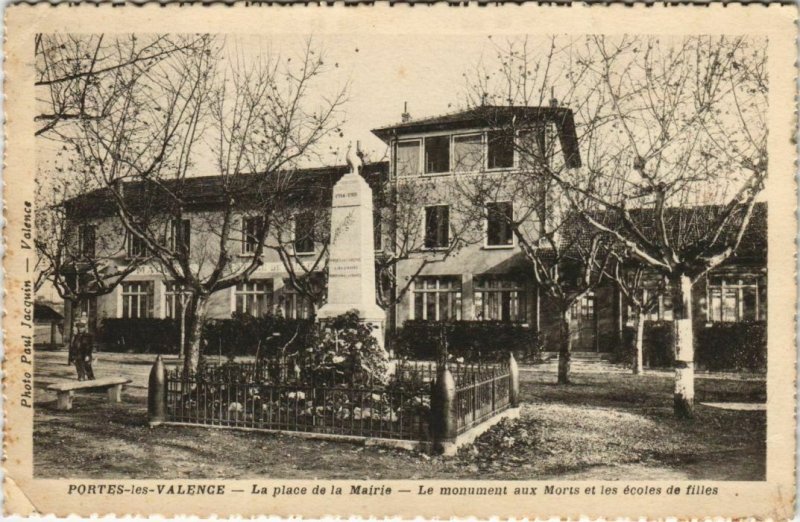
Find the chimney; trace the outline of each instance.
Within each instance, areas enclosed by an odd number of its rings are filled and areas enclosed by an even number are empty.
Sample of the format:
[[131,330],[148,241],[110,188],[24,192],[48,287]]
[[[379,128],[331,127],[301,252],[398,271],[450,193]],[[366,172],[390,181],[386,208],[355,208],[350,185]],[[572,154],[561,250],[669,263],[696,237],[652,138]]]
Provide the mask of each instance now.
[[408,112],[408,105],[407,101],[405,102],[404,103],[404,110],[401,116],[401,121],[404,123],[411,121],[411,116]]
[[550,107],[553,108],[557,108],[558,106],[558,100],[555,98],[554,93],[554,87],[551,86],[551,92]]

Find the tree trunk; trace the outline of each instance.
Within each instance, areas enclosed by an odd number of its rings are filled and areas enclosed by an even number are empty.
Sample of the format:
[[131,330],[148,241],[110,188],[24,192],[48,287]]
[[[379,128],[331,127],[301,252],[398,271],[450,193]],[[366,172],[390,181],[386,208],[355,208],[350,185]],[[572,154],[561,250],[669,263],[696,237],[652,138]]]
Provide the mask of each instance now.
[[187,325],[187,331],[188,337],[184,351],[184,370],[187,374],[197,370],[200,362],[201,354],[201,348],[203,328],[205,323],[209,296],[206,295],[194,294],[190,300],[189,305],[189,311]]
[[568,306],[566,310],[562,311],[560,330],[561,331],[559,352],[558,375],[558,384],[570,384],[570,375],[572,344],[571,317],[571,310]]
[[187,298],[185,294],[181,291],[180,299],[181,307],[180,325],[179,348],[179,354],[181,358],[185,358],[186,348],[186,326],[187,306],[191,300],[191,297]]
[[632,370],[634,374],[643,374],[643,343],[644,329],[645,315],[640,307],[634,310],[635,315],[636,329],[634,341],[634,348],[632,366]]
[[690,277],[686,275],[679,275],[673,283],[675,295],[673,302],[675,310],[674,329],[675,375],[674,402],[674,412],[676,416],[684,418],[692,418],[694,402],[694,360],[692,310],[692,283]]

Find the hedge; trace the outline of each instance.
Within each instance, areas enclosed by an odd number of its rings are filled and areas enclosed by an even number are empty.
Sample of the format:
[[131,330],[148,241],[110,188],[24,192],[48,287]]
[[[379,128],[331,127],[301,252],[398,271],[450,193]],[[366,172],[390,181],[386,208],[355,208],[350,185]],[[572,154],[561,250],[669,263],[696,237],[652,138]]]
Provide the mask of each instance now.
[[[277,350],[289,341],[297,331],[297,337],[288,349],[293,349],[302,344],[312,324],[310,320],[298,320],[269,316],[258,318],[235,313],[231,319],[211,319],[206,322],[203,334],[203,352],[208,355],[255,355],[257,351],[265,356],[270,354],[270,350]],[[156,319],[146,318],[126,319],[108,318],[103,320],[98,332],[97,339],[104,351],[121,352],[174,354],[179,353],[180,333],[179,321],[175,319]]]
[[205,352],[210,355],[221,355],[226,356],[249,355],[270,356],[292,340],[286,350],[290,352],[306,346],[305,341],[313,326],[313,321],[308,319],[289,319],[269,315],[258,318],[243,314],[234,313],[231,319],[216,319],[207,321],[204,328]]
[[462,358],[466,361],[489,360],[498,360],[505,357],[512,350],[518,359],[532,360],[538,356],[542,348],[538,333],[535,329],[520,324],[497,321],[435,321],[409,320],[393,335],[392,346],[398,355],[421,360],[433,360],[437,358],[440,342],[442,328],[445,327],[449,355],[455,358]]
[[178,353],[180,335],[179,322],[175,319],[135,318],[105,318],[102,323],[97,333],[97,339],[104,351],[121,352],[150,353]]
[[[695,361],[698,369],[714,371],[727,370],[765,370],[767,346],[766,322],[713,323],[709,325],[697,322],[694,326],[694,335]],[[643,346],[644,350],[643,358],[645,366],[654,367],[674,367],[673,336],[672,322],[645,322]],[[630,354],[625,362],[630,362],[633,354],[635,328],[625,327],[625,344]]]

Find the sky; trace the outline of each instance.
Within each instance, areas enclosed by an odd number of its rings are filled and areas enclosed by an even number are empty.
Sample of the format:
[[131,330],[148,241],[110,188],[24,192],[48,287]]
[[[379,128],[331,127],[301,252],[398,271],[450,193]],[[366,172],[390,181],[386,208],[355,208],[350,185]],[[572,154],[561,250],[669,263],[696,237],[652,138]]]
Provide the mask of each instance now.
[[[326,140],[321,149],[327,151],[330,146],[339,154],[325,152],[331,161],[325,163],[342,163],[348,142],[360,141],[362,149],[368,153],[370,159],[380,159],[386,152],[386,145],[371,133],[371,129],[400,122],[404,102],[408,102],[408,112],[416,119],[452,112],[464,106],[466,81],[463,74],[475,66],[484,54],[491,55],[493,46],[487,36],[433,36],[427,37],[396,35],[363,36],[345,35],[326,35],[312,39],[315,45],[322,48],[329,68],[324,87],[330,92],[349,82],[349,100],[344,107],[346,122],[342,129],[343,137],[336,136]],[[238,38],[236,44],[245,53],[278,52],[283,56],[300,53],[306,36],[281,35],[269,37]]]
[[[345,120],[341,136],[333,135],[321,142],[318,149],[322,156],[303,162],[303,166],[317,166],[343,164],[348,144],[358,142],[370,161],[381,160],[387,153],[387,146],[371,133],[371,129],[401,122],[404,103],[408,102],[408,110],[414,119],[434,116],[464,108],[466,85],[465,74],[475,67],[484,56],[493,56],[493,44],[488,35],[475,36],[471,35],[448,36],[327,34],[318,36],[299,34],[246,35],[223,36],[228,58],[239,54],[247,60],[261,53],[270,53],[274,56],[300,58],[308,38],[312,39],[313,47],[322,51],[327,69],[316,89],[310,92],[309,99],[336,92],[348,85],[348,100],[342,109]],[[48,164],[66,164],[54,156],[63,149],[61,143],[43,139],[37,141],[39,165],[47,169]],[[195,147],[196,167],[189,175],[212,175],[216,173],[210,146]]]

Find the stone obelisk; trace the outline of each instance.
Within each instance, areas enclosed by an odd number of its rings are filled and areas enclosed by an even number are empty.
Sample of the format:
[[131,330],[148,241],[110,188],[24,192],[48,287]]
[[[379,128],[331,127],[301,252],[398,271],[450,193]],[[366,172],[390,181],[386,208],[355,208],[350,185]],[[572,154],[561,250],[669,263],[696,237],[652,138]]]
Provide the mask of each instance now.
[[351,310],[356,310],[361,320],[373,326],[373,333],[380,345],[384,346],[385,311],[376,304],[374,239],[373,206],[372,190],[360,173],[363,164],[357,152],[349,147],[346,158],[351,170],[334,185],[332,200],[330,246],[329,251],[327,301],[317,312],[317,318],[321,320],[334,317]]

